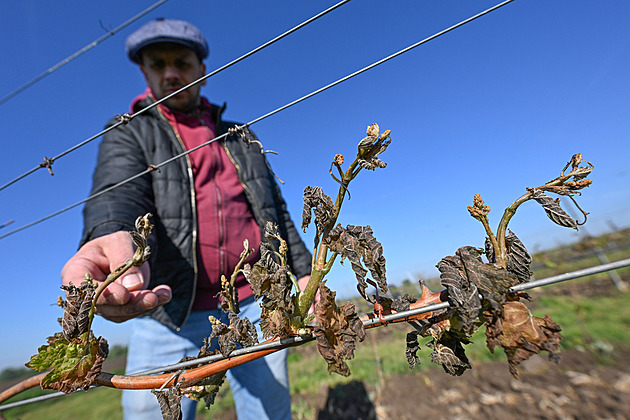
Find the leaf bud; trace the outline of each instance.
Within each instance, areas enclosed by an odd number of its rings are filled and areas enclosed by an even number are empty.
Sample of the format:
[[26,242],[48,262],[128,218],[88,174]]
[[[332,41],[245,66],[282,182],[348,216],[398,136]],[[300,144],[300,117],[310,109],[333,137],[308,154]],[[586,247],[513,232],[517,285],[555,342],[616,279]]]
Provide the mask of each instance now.
[[379,135],[379,127],[377,123],[373,123],[372,125],[368,126],[366,133],[369,137],[378,137]]

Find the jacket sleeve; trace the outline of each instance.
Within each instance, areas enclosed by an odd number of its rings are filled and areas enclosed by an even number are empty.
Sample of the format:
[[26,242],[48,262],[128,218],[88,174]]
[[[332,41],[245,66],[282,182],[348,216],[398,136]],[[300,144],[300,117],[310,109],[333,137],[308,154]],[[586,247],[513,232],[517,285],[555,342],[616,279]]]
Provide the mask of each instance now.
[[[141,146],[141,137],[132,123],[131,124],[117,127],[105,135],[100,145],[96,167],[93,177],[93,184],[91,195],[101,193],[96,197],[88,201],[83,209],[84,221],[84,229],[81,241],[81,245],[95,238],[122,230],[133,230],[135,221],[138,217],[150,212],[154,214],[154,205],[152,183],[150,174],[146,174],[106,192],[110,188],[147,169],[149,165],[146,159]],[[149,240],[153,248],[156,245],[153,240]]]

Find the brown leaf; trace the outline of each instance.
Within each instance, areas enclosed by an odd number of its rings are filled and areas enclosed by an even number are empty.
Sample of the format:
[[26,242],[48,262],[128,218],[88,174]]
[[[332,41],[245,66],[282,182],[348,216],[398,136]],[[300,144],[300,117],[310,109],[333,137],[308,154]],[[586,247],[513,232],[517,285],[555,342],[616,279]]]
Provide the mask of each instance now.
[[393,300],[391,304],[391,308],[397,312],[406,311],[410,309],[410,304],[416,302],[417,298],[408,294],[403,295]]
[[310,224],[312,215],[311,212],[315,215],[315,223],[318,234],[321,234],[332,220],[334,203],[331,198],[323,192],[322,187],[313,187],[307,186],[304,191],[304,202],[302,220],[302,228],[305,232]]
[[221,386],[224,382],[227,371],[222,371],[204,379],[194,385],[181,390],[186,397],[196,401],[204,400],[205,408],[208,409],[214,403]]
[[416,331],[412,331],[406,334],[406,348],[405,352],[408,364],[410,369],[414,369],[416,365],[420,365],[420,359],[417,353],[420,349],[419,347],[418,336],[420,333]]
[[162,391],[156,390],[150,390],[156,397],[160,405],[163,420],[182,420],[181,401],[182,395],[174,388],[170,388]]
[[230,324],[226,325],[222,323],[217,319],[213,317],[210,318],[213,328],[208,340],[210,342],[213,338],[217,338],[221,354],[226,357],[236,348],[237,344],[243,347],[249,347],[258,344],[257,332],[254,326],[248,318],[240,318],[232,311],[227,312]]
[[434,350],[430,356],[433,362],[441,365],[446,372],[454,376],[460,376],[467,370],[472,368],[465,354],[461,341],[455,337],[452,337],[446,333],[439,338],[435,338],[427,344],[428,347]]
[[314,330],[318,351],[328,364],[328,373],[335,372],[343,376],[350,376],[350,371],[344,359],[353,359],[357,341],[363,341],[366,335],[363,325],[352,303],[348,302],[340,308],[336,307],[335,299],[336,293],[327,288],[325,282],[320,284],[319,290],[320,294],[320,301],[316,304],[315,315],[317,322]]
[[505,237],[507,248],[507,270],[512,273],[518,278],[520,282],[526,282],[531,278],[532,274],[530,267],[532,259],[523,243],[518,238],[510,229],[508,236]]
[[507,355],[510,371],[514,377],[518,377],[517,366],[523,361],[543,350],[548,351],[550,359],[557,362],[559,358],[560,342],[562,337],[560,333],[561,329],[547,314],[544,318],[539,318],[532,315],[529,310],[523,303],[516,301],[510,301],[503,304],[501,316],[496,315],[486,324],[486,336],[488,348],[493,351],[496,346],[502,347]]
[[61,305],[64,309],[64,314],[61,320],[62,329],[64,337],[69,341],[87,332],[89,321],[89,314],[92,304],[93,297],[95,292],[93,284],[84,280],[78,287],[71,284],[68,286],[62,285],[61,288],[67,292],[67,300]]
[[561,226],[572,228],[577,230],[577,221],[569,216],[561,207],[559,199],[554,199],[544,194],[541,190],[533,189],[528,189],[532,194],[532,198],[542,206],[550,220]]
[[362,168],[370,170],[374,170],[376,167],[385,168],[386,164],[377,157],[380,154],[386,150],[391,141],[389,137],[390,130],[386,130],[383,135],[379,136],[379,126],[375,123],[367,128],[367,136],[360,141],[358,148],[357,161]]
[[374,238],[372,230],[370,226],[365,226],[348,225],[345,230],[341,225],[337,225],[324,240],[330,249],[338,253],[342,259],[347,258],[350,262],[358,282],[358,290],[365,299],[369,300],[366,295],[365,291],[368,286],[365,279],[369,269],[369,271],[381,290],[386,293],[388,290],[386,275],[386,260],[383,254],[383,249],[381,244]]
[[459,251],[457,256],[448,256],[444,258],[438,263],[437,267],[440,272],[440,279],[441,283],[447,290],[457,317],[461,324],[461,328],[464,335],[469,336],[475,331],[477,319],[482,307],[477,284],[469,279],[465,266],[459,257]]

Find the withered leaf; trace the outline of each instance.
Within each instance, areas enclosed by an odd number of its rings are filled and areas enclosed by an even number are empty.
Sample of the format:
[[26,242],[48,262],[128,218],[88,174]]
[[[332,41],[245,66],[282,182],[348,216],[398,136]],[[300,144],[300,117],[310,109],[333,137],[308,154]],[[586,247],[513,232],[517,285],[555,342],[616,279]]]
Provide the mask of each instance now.
[[170,388],[162,391],[158,390],[150,390],[156,397],[159,403],[163,420],[182,420],[181,401],[182,397],[175,388]]
[[517,366],[523,361],[543,350],[548,351],[550,360],[557,362],[559,358],[560,342],[562,338],[560,332],[562,328],[547,315],[543,318],[539,318],[532,315],[529,310],[523,303],[516,301],[510,301],[503,304],[501,317],[498,313],[486,324],[486,338],[488,347],[492,352],[496,346],[502,347],[507,355],[510,373],[514,376],[518,376]]
[[510,229],[508,234],[505,238],[507,249],[507,270],[515,275],[522,283],[530,280],[532,274],[530,267],[532,259],[523,243],[518,238]]
[[208,409],[214,403],[221,386],[224,382],[225,376],[227,371],[223,371],[212,375],[204,379],[192,386],[182,389],[182,391],[186,397],[196,401],[204,400],[205,408]]
[[465,335],[472,335],[476,326],[477,319],[482,306],[478,288],[476,283],[467,277],[467,272],[463,262],[458,256],[447,256],[440,261],[437,266],[440,273],[440,279],[441,283],[447,290],[453,306],[460,321],[462,330]]
[[304,202],[302,218],[302,228],[305,232],[311,221],[312,214],[315,214],[315,223],[318,234],[321,234],[331,222],[333,215],[333,209],[334,205],[332,199],[324,193],[321,187],[315,187],[307,186],[304,191]]
[[451,375],[456,376],[460,376],[467,370],[472,368],[465,354],[461,341],[454,337],[452,337],[445,333],[439,338],[435,338],[427,344],[428,347],[434,350],[430,355],[431,359],[434,363],[442,365],[444,370]]
[[386,168],[386,163],[382,161],[378,158],[378,155],[385,151],[392,140],[389,138],[390,130],[386,130],[383,134],[379,136],[379,126],[375,123],[367,128],[367,136],[360,141],[358,148],[357,161],[362,168],[370,170],[373,170],[378,167],[382,168]]
[[255,327],[248,318],[241,318],[233,312],[229,310],[228,316],[230,323],[228,326],[222,323],[215,318],[211,318],[211,322],[213,326],[212,331],[208,339],[210,342],[213,338],[217,338],[222,356],[227,356],[235,349],[238,344],[244,347],[249,347],[258,343],[257,333]]
[[260,326],[265,338],[276,336],[285,336],[294,332],[290,321],[293,317],[295,306],[294,298],[291,293],[293,283],[291,279],[292,274],[287,265],[282,265],[275,260],[279,254],[281,262],[286,260],[287,247],[286,243],[277,232],[277,227],[271,223],[265,227],[266,240],[279,239],[280,243],[279,253],[274,252],[271,244],[267,242],[261,242],[260,249],[261,259],[252,266],[246,264],[242,271],[246,279],[250,282],[255,299],[263,298],[260,304],[262,309]]
[[388,290],[386,275],[386,260],[383,254],[383,249],[381,244],[374,238],[372,230],[370,226],[365,226],[349,225],[344,229],[341,225],[337,225],[324,240],[324,241],[331,250],[337,252],[343,259],[347,258],[350,262],[358,282],[358,290],[365,299],[369,300],[366,295],[365,291],[368,286],[365,278],[368,272],[368,269],[381,290],[386,293]]
[[418,298],[408,294],[403,295],[393,300],[391,304],[391,308],[397,312],[406,311],[410,309],[410,304],[416,302]]
[[560,226],[572,228],[577,230],[577,221],[569,216],[561,207],[559,199],[555,199],[544,194],[541,190],[535,189],[528,189],[532,194],[532,198],[542,206],[546,213],[549,219]]
[[64,337],[69,341],[87,332],[89,321],[89,314],[92,304],[93,297],[95,292],[94,285],[84,280],[78,287],[71,284],[67,286],[62,285],[61,288],[67,292],[67,300],[61,305],[64,309],[64,314],[61,320],[62,329]]
[[410,369],[414,369],[416,365],[420,365],[420,359],[417,353],[420,349],[419,347],[418,336],[420,333],[416,331],[412,331],[406,334],[406,348],[405,352],[408,364]]
[[336,307],[335,299],[336,293],[327,288],[324,282],[319,285],[320,301],[316,304],[315,315],[317,323],[314,329],[318,351],[328,364],[328,373],[335,372],[343,376],[350,376],[350,371],[344,359],[353,359],[357,341],[361,342],[365,339],[366,333],[353,303],[347,302],[340,308]]
[[48,344],[40,347],[37,354],[32,357],[26,366],[37,371],[51,370],[42,380],[40,386],[45,389],[54,389],[66,393],[70,393],[80,389],[87,390],[95,381],[102,369],[102,365],[108,354],[108,343],[102,336],[95,340],[91,333],[85,333],[80,338],[76,338],[69,341],[61,333],[57,333],[53,336],[47,338]]

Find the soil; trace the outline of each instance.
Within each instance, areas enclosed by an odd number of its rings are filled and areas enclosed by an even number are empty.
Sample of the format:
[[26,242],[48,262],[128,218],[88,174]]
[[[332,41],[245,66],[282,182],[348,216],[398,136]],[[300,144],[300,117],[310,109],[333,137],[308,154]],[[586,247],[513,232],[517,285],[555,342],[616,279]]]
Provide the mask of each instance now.
[[[317,395],[292,395],[294,403],[307,404],[315,408],[314,420],[386,420],[447,419],[456,420],[479,419],[542,419],[576,420],[587,419],[630,419],[630,365],[626,362],[630,357],[630,350],[618,350],[606,356],[598,356],[586,351],[571,350],[563,352],[558,366],[539,354],[520,365],[518,380],[511,376],[504,361],[478,364],[460,377],[453,377],[438,369],[433,369],[417,374],[398,375],[388,378],[382,386],[355,381],[333,388],[322,388]],[[223,412],[221,420],[236,420],[235,412]]]

